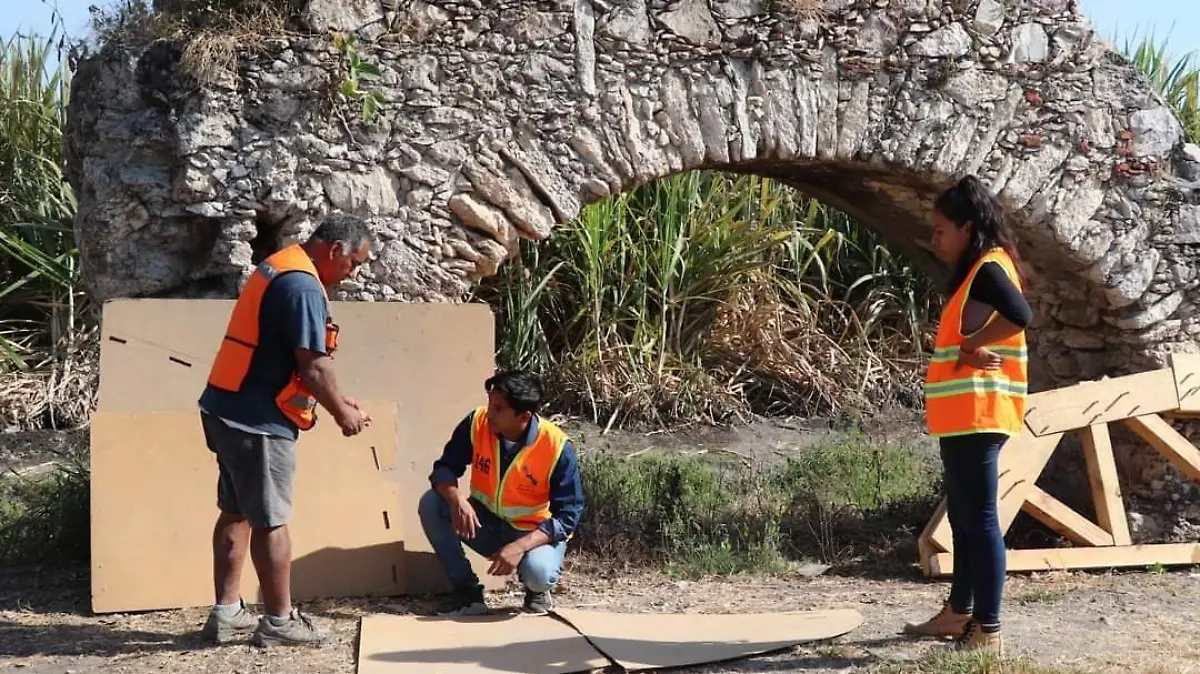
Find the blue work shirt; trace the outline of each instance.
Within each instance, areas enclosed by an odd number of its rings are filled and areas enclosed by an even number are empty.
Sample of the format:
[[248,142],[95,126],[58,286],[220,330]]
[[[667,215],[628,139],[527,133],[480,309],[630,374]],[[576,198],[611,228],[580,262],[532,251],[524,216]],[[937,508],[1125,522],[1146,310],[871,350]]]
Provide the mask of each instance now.
[[[538,528],[549,536],[552,544],[557,544],[576,531],[581,517],[584,501],[577,456],[572,442],[568,439],[552,471],[549,482],[551,518],[542,523]],[[434,462],[429,481],[435,487],[440,484],[456,483],[473,460],[472,424],[474,411],[456,426],[444,448],[442,456]],[[539,418],[535,415],[532,419],[524,439],[519,443],[511,443],[501,437],[500,445],[500,476],[505,473],[518,452],[534,440],[538,431]]]
[[263,296],[259,317],[259,346],[254,352],[248,373],[239,392],[230,392],[206,385],[198,403],[202,410],[224,420],[232,426],[248,432],[297,440],[300,429],[282,413],[274,400],[296,369],[295,349],[303,349],[319,353],[326,353],[325,337],[328,307],[319,281],[308,273],[288,272],[277,277],[271,282]]

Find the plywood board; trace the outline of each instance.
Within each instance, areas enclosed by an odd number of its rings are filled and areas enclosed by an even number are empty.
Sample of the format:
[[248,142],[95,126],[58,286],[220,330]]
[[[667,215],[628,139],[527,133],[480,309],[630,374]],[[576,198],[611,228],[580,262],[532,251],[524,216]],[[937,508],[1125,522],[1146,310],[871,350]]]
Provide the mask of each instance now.
[[1200,413],[1200,354],[1174,353],[1170,357],[1171,367],[1173,372],[1179,404],[1179,412],[1186,414]]
[[1101,527],[1112,534],[1114,545],[1125,546],[1132,544],[1119,476],[1107,424],[1098,424],[1082,430],[1083,450],[1088,470],[1090,491],[1097,515],[1097,520]]
[[[211,533],[218,511],[216,504],[217,467],[215,457],[206,447],[198,412],[99,412],[91,420],[91,525],[92,602],[95,613],[208,605],[213,602]],[[358,436],[346,439],[335,425],[325,424],[302,436],[298,444],[291,533],[293,549],[292,589],[296,601],[320,597],[393,595],[399,592],[404,575],[397,487],[376,465],[396,462],[396,412],[393,403],[364,401],[374,423]],[[262,601],[251,560],[247,558],[242,577],[242,595],[250,602]]]
[[[346,393],[358,399],[386,400],[398,403],[398,460],[384,467],[398,487],[397,512],[401,529],[406,532],[403,591],[421,593],[445,590],[449,586],[418,522],[417,503],[428,486],[427,475],[457,423],[474,407],[487,402],[482,382],[494,372],[494,318],[487,304],[331,302],[331,312],[341,329],[335,362],[339,380]],[[106,302],[103,309],[99,410],[119,412],[189,412],[194,411],[234,303],[230,300],[124,299]],[[505,579],[485,575],[487,563],[470,551],[468,556],[486,588],[501,588]],[[327,415],[317,426],[332,424]]]
[[857,629],[863,622],[863,615],[852,609],[753,614],[633,614],[587,611],[572,609],[556,609],[555,613],[582,633],[601,652],[627,670],[640,670],[664,667],[677,667],[726,660],[773,651],[803,643],[832,639]]
[[1043,436],[1130,417],[1176,410],[1179,405],[1174,372],[1170,367],[1152,371],[1084,383],[1035,394],[1029,397],[1025,421],[1035,435]]
[[[1193,543],[1157,544],[1122,546],[1039,549],[1029,550],[1007,550],[1007,567],[1010,572],[1059,570],[1064,569],[1093,569],[1143,567],[1158,564],[1168,566],[1200,564],[1200,544]],[[931,565],[935,577],[947,577],[953,574],[953,554],[941,553],[934,556]]]
[[362,618],[357,674],[479,674],[494,673],[561,674],[602,669],[612,664],[574,629],[551,616],[538,616],[523,614],[495,614],[469,617],[444,617],[373,615]]

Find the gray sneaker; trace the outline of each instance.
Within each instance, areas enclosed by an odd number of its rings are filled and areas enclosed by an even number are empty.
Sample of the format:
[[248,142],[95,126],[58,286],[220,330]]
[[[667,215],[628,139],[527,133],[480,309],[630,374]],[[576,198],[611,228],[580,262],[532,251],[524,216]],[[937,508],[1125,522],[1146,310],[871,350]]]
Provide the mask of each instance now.
[[257,616],[247,610],[243,599],[238,612],[230,618],[222,618],[214,607],[210,613],[201,631],[202,637],[211,642],[219,644],[227,643],[236,638],[250,635],[254,630],[257,623]]
[[319,629],[312,624],[308,617],[300,613],[298,609],[293,608],[288,621],[281,625],[276,625],[265,614],[260,621],[254,633],[252,641],[253,645],[260,647],[276,645],[302,645],[319,646],[325,643],[331,636],[327,630]]
[[489,610],[484,597],[484,588],[480,585],[465,587],[455,588],[445,602],[438,607],[437,614],[441,616],[470,616],[487,614]]
[[550,591],[540,592],[534,592],[526,589],[523,607],[523,611],[527,613],[542,615],[547,614],[553,610],[553,601]]

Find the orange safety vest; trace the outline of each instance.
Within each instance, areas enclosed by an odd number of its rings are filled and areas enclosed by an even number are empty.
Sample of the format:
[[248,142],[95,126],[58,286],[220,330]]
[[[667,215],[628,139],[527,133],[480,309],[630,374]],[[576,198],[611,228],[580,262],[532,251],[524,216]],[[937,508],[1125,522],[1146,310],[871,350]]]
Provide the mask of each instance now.
[[[989,432],[1015,435],[1021,432],[1024,420],[1028,384],[1027,367],[1028,358],[1025,332],[1022,331],[1003,341],[985,346],[1003,359],[998,370],[986,371],[965,365],[955,369],[960,347],[969,336],[961,333],[961,321],[972,281],[984,262],[995,262],[1000,264],[1014,284],[1021,290],[1020,280],[1010,256],[1003,249],[995,248],[984,253],[975,264],[942,311],[933,355],[925,379],[925,397],[928,434],[934,437],[940,437]],[[997,316],[993,313],[988,324]]]
[[[239,391],[250,368],[252,357],[259,344],[259,317],[263,298],[271,282],[286,273],[295,272],[310,274],[319,281],[318,273],[311,259],[299,244],[293,244],[271,255],[261,262],[243,287],[232,311],[226,332],[210,371],[208,383],[216,388],[233,392]],[[284,415],[302,430],[310,430],[316,423],[316,398],[302,381],[297,372],[293,372],[288,382],[276,395],[275,402]],[[339,328],[329,317],[326,324],[326,353],[332,355],[337,347]],[[328,297],[322,284],[322,293],[328,303]]]
[[503,476],[499,475],[500,457],[500,439],[490,428],[485,407],[480,407],[473,412],[472,431],[473,458],[471,481],[471,495],[495,514],[518,530],[531,531],[551,517],[550,504],[550,478],[568,438],[562,430],[547,420],[538,417],[538,431],[532,443],[520,449]]

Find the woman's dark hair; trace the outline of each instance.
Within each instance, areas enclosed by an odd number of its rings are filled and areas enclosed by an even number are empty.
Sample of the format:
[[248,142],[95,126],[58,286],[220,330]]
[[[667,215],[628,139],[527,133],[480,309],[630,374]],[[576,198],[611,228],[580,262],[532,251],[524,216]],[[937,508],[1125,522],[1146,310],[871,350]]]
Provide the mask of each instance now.
[[935,201],[934,206],[940,213],[960,227],[969,222],[973,224],[971,241],[967,250],[956,263],[948,286],[952,294],[966,278],[972,267],[987,250],[996,247],[1004,249],[1012,260],[1019,277],[1024,284],[1023,266],[1018,252],[1016,235],[1001,204],[975,175],[968,174],[955,185],[942,192]]
[[538,412],[543,402],[543,392],[541,382],[537,376],[529,372],[521,370],[512,370],[498,373],[486,380],[484,387],[487,392],[498,391],[502,394],[514,411],[518,413],[527,412],[534,414]]

